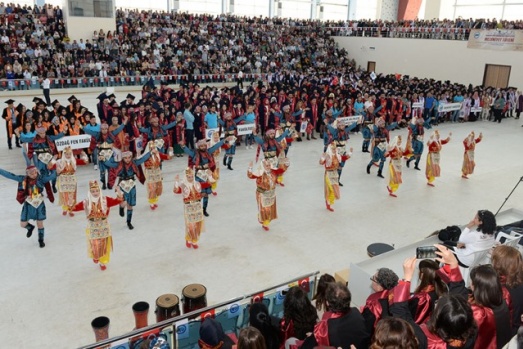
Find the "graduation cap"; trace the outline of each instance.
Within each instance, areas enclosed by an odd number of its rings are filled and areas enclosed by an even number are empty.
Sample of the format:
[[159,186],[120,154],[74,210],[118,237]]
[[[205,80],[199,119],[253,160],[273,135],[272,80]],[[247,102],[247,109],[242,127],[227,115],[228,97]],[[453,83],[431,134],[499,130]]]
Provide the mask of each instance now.
[[9,105],[14,103],[15,101],[12,99],[10,99],[4,102]]
[[108,98],[108,97],[105,92],[103,93],[102,93],[97,97],[96,98],[101,101],[103,101],[103,100]]
[[51,104],[53,107],[57,104],[61,104],[60,103],[56,98]]
[[152,105],[152,108],[157,111],[161,110],[162,109],[160,105],[156,102],[155,101]]
[[107,96],[109,98],[116,98],[116,97],[113,93]]
[[32,101],[32,102],[37,103],[38,103],[38,101],[42,100],[42,99],[38,97],[34,97]]
[[78,99],[73,95],[72,95],[67,99],[70,103],[74,103],[75,99],[76,100]]
[[42,106],[47,107],[47,104],[42,100],[41,100],[37,102],[37,105],[44,105]]
[[127,99],[131,99],[134,100],[135,98],[135,96],[129,93],[126,97]]

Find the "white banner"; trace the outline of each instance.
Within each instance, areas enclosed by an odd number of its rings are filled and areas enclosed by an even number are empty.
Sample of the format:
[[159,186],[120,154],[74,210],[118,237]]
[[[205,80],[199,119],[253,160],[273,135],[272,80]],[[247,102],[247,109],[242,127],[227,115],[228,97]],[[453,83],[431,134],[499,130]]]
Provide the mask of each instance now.
[[412,108],[424,108],[423,102],[416,102],[412,104]]
[[243,135],[252,134],[254,127],[255,129],[256,124],[244,124],[242,125],[238,125],[237,128],[237,135]]
[[445,112],[457,110],[461,109],[461,103],[447,103],[443,104],[440,104],[438,107],[438,112]]
[[510,51],[523,51],[523,30],[499,29],[495,29],[491,30],[471,30],[467,46],[468,48]]
[[342,124],[347,126],[355,122],[361,123],[361,116],[349,116],[347,117],[339,117],[336,119],[338,123],[339,124],[337,125]]
[[[219,128],[214,128],[210,129],[206,129],[205,133],[206,139],[211,139],[214,132],[219,132]],[[224,135],[223,131],[222,134],[221,133],[220,137],[221,139]]]
[[92,135],[77,135],[75,136],[69,136],[63,137],[57,140],[55,140],[55,144],[57,148],[58,151],[62,151],[66,146],[70,146],[73,149],[80,149],[87,148],[90,146],[91,140]]
[[472,113],[480,112],[482,111],[482,107],[472,107],[471,110]]

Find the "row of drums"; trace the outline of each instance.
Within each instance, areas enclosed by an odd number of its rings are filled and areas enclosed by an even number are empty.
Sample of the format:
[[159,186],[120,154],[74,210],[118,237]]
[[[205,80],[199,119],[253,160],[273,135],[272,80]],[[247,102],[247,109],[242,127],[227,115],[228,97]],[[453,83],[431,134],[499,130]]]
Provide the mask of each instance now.
[[[199,309],[207,307],[207,301],[206,296],[207,290],[205,286],[201,284],[190,284],[183,288],[182,295],[183,313],[186,314]],[[180,301],[178,296],[174,294],[165,294],[160,296],[156,300],[156,321],[159,322],[181,315],[180,308]]]

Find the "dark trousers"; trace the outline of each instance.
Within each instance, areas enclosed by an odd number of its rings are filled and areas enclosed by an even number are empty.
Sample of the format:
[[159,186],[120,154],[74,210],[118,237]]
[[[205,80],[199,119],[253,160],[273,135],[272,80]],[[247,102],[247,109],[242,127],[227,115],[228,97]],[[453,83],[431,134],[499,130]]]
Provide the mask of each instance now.
[[49,107],[51,104],[50,93],[50,89],[43,89],[43,93],[46,101],[46,103]]
[[500,123],[502,118],[502,110],[500,109],[493,109],[494,115],[494,119],[495,117],[494,121],[498,121],[498,123]]
[[186,129],[185,131],[185,135],[186,145],[189,149],[193,149],[195,148],[194,139],[194,130],[190,129]]

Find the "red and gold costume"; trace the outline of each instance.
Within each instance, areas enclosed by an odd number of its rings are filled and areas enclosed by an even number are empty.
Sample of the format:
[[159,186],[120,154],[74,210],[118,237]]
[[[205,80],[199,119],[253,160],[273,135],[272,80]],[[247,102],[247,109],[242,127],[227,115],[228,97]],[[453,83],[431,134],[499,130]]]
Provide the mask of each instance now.
[[[247,172],[248,178],[256,180],[257,189],[256,192],[256,197],[258,205],[258,219],[264,230],[269,230],[269,225],[271,221],[277,219],[276,193],[275,192],[277,180],[277,173],[278,169],[274,169],[270,167],[270,163],[266,160],[262,160],[259,164],[258,168],[255,173],[250,166]],[[286,170],[288,163],[284,163],[280,165]]]
[[155,210],[158,206],[157,204],[163,190],[162,175],[161,165],[162,160],[166,160],[171,159],[171,156],[159,152],[155,146],[154,142],[150,142],[151,155],[149,159],[144,162],[145,172],[144,170],[146,188],[147,188],[148,199],[151,209]]
[[396,197],[395,193],[398,189],[402,182],[402,165],[401,161],[402,157],[406,152],[400,148],[401,144],[401,136],[396,136],[393,140],[385,156],[390,158],[389,167],[389,184],[387,187],[390,196]]
[[62,207],[63,215],[66,215],[68,211],[70,216],[74,215],[71,210],[76,203],[77,192],[76,161],[73,155],[73,152],[70,147],[66,147],[62,153],[62,157],[57,161],[56,166],[57,173],[58,175],[57,184],[59,196],[59,203]]
[[479,143],[482,139],[482,134],[480,133],[479,137],[475,138],[474,132],[471,132],[463,142],[465,148],[463,164],[462,169],[462,177],[465,178],[470,174],[474,172],[475,165],[474,156],[476,143]]
[[433,181],[434,183],[435,178],[440,176],[440,152],[442,148],[442,145],[447,144],[450,140],[450,136],[443,140],[440,140],[440,136],[438,131],[436,130],[429,140],[427,144],[428,151],[426,167],[426,171],[427,185],[434,186]]
[[[322,155],[319,162],[320,164],[325,166],[324,184],[324,193],[326,206],[329,211],[334,211],[331,207],[335,201],[340,199],[339,178],[338,169],[342,160],[342,156],[337,152],[336,144],[333,142],[327,147],[327,152]],[[352,153],[347,153],[349,159],[351,154]]]
[[88,224],[86,231],[88,246],[88,252],[89,258],[92,258],[94,263],[99,263],[102,270],[106,270],[106,265],[110,260],[110,254],[112,250],[112,238],[108,218],[111,207],[118,205],[124,200],[120,194],[118,198],[105,197],[101,193],[99,183],[92,180],[89,184],[89,191],[87,199],[77,204],[73,207],[73,211],[85,210],[87,218]]
[[188,168],[185,175],[186,176],[185,180],[180,183],[176,180],[173,192],[176,194],[183,194],[185,229],[185,234],[186,246],[189,247],[198,248],[198,242],[201,234],[204,230],[204,218],[201,200],[202,198],[200,182],[196,181],[194,177],[194,172],[192,169]]

